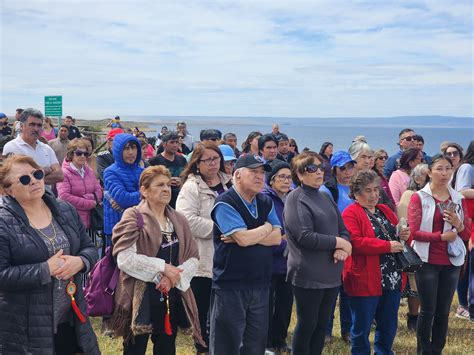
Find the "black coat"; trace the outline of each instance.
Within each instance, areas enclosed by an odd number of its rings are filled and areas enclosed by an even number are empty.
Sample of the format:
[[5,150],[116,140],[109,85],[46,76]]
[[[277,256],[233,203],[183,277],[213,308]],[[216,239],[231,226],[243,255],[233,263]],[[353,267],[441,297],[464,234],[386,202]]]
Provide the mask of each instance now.
[[[42,283],[41,273],[44,268],[43,264],[49,257],[47,247],[43,240],[30,225],[27,217],[22,208],[14,198],[5,195],[0,211],[0,354],[54,354],[53,313],[53,282]],[[91,268],[95,263],[98,257],[97,252],[80,219],[74,207],[66,202],[57,200],[47,192],[42,198],[49,207],[54,217],[62,227],[69,240],[71,255],[85,257],[89,262]],[[100,354],[96,337],[89,320],[82,325],[74,314],[74,324],[78,342],[86,354]],[[85,316],[86,308],[82,287],[78,287],[75,297],[78,305]],[[82,274],[78,273],[74,278],[76,285],[81,285]]]

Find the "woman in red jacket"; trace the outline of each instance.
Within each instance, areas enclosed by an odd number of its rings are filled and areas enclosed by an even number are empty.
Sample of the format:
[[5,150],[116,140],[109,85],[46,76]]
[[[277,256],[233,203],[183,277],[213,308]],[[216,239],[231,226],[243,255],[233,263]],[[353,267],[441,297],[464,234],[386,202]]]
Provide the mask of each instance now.
[[409,238],[409,228],[404,228],[398,237],[396,226],[398,222],[396,216],[388,206],[382,204],[378,204],[380,191],[379,176],[372,170],[359,171],[352,179],[350,187],[351,197],[355,199],[356,203],[346,208],[342,215],[345,224],[350,233],[353,252],[350,262],[346,262],[344,266],[343,282],[345,291],[349,294],[353,325],[351,331],[351,354],[370,354],[369,334],[374,318],[377,322],[375,333],[374,352],[382,354],[394,354],[391,350],[397,329],[398,311],[402,286],[405,280],[401,272],[397,269],[394,254],[402,251],[403,247],[399,240],[399,236],[403,241]]

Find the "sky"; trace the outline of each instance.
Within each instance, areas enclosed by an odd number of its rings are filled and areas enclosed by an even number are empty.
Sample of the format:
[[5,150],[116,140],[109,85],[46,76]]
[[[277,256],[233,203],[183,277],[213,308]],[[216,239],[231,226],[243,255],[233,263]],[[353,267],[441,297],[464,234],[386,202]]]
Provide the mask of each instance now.
[[133,115],[321,117],[370,117],[416,115],[474,116],[473,63],[473,6],[470,0],[408,1],[299,1],[295,0],[225,1],[44,1],[0,0],[0,111],[12,115],[17,107],[34,107],[43,109],[44,95],[63,95],[63,115],[93,118]]

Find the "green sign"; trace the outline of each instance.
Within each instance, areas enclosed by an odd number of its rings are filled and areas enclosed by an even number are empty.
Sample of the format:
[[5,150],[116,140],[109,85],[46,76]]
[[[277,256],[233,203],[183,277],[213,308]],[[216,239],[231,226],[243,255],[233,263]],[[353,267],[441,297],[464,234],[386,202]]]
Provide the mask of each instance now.
[[57,117],[61,117],[62,115],[62,96],[45,96],[44,101],[44,106],[45,110],[44,114],[47,116]]

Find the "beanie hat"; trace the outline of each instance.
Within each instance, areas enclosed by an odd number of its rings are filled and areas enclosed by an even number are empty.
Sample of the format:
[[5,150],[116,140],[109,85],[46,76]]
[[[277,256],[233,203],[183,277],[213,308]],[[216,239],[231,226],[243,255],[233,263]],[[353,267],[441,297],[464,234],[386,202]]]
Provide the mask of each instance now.
[[276,159],[270,162],[266,163],[271,166],[271,171],[267,172],[266,175],[266,181],[267,185],[270,185],[270,182],[275,174],[277,174],[279,170],[286,168],[290,169],[290,165],[282,160]]

